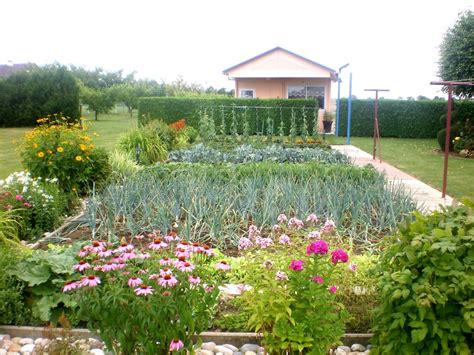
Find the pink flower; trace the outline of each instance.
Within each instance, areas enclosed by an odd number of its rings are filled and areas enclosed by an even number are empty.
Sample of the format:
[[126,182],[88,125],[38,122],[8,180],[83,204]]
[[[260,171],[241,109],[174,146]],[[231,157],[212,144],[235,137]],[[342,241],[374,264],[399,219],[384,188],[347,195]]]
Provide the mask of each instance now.
[[263,262],[262,266],[268,269],[271,269],[273,266],[273,262],[271,260],[267,260]]
[[121,245],[117,248],[116,252],[121,253],[127,252],[131,252],[134,248],[135,247],[131,244],[125,243],[121,243]]
[[323,240],[320,240],[313,242],[307,247],[306,252],[307,255],[317,254],[322,255],[327,254],[328,250],[328,246],[326,242]]
[[106,249],[104,250],[103,250],[99,252],[98,251],[98,256],[103,258],[112,256],[113,252],[111,249]]
[[170,344],[169,350],[170,352],[174,351],[178,351],[184,347],[184,345],[182,341],[178,339],[173,339]]
[[151,286],[148,286],[144,284],[141,284],[140,287],[134,289],[135,294],[138,296],[145,296],[153,294],[154,290]]
[[121,255],[121,258],[124,260],[128,260],[136,258],[137,255],[136,255],[134,251],[129,251],[131,252],[126,252]]
[[179,258],[179,257],[183,257],[188,258],[190,255],[188,250],[184,248],[176,248],[175,252],[175,256]]
[[259,236],[260,235],[260,231],[258,229],[255,225],[250,225],[248,229],[248,235],[250,239],[253,239]]
[[87,250],[83,249],[78,253],[79,258],[80,257],[84,257],[87,256],[89,252]]
[[308,215],[306,219],[307,222],[318,222],[318,218],[317,218],[316,214],[312,213]]
[[173,287],[178,284],[178,280],[173,276],[168,274],[158,279],[158,284],[163,287]]
[[91,268],[91,265],[85,261],[81,260],[78,264],[76,264],[73,266],[74,270],[81,272],[90,268]]
[[118,269],[118,265],[110,261],[101,266],[101,271],[105,272],[117,270]]
[[213,285],[206,285],[204,288],[205,292],[208,293],[212,292],[215,288],[215,286]]
[[171,265],[173,264],[173,260],[167,257],[163,257],[159,262],[160,265],[165,266]]
[[134,239],[139,240],[140,240],[144,239],[144,235],[140,234],[137,235],[136,236],[135,234]]
[[313,231],[308,234],[308,238],[313,239],[319,239],[321,235],[319,231]]
[[336,249],[338,250],[334,250],[331,255],[332,263],[335,265],[340,261],[344,263],[346,263],[348,260],[348,255],[345,251],[341,249]]
[[81,286],[87,286],[94,287],[101,283],[100,279],[97,276],[91,275],[88,276],[83,278],[80,280]]
[[287,216],[284,214],[280,214],[279,216],[278,214],[277,220],[279,223],[283,223],[287,221]]
[[203,246],[203,251],[206,256],[215,256],[215,252],[214,249],[213,249],[206,245]]
[[227,271],[230,270],[230,265],[227,264],[226,261],[222,261],[215,265],[216,268],[223,271]]
[[17,195],[15,197],[17,201],[19,201],[23,200],[23,196],[19,194],[15,194]]
[[158,238],[148,245],[149,250],[150,249],[157,250],[163,249],[169,246],[168,245],[168,244],[162,241],[162,240]]
[[192,272],[195,268],[195,267],[191,262],[187,261],[180,261],[176,264],[176,268],[181,271],[184,272]]
[[98,253],[104,250],[106,245],[104,242],[98,241],[94,241],[93,240],[92,245],[86,247],[89,252]]
[[298,229],[300,229],[304,227],[304,223],[303,221],[298,219],[294,217],[292,217],[288,222],[288,226],[290,227],[294,227]]
[[279,239],[279,243],[282,244],[289,244],[287,245],[291,244],[291,242],[289,236],[285,234],[282,234]]
[[180,241],[180,237],[178,236],[176,232],[172,231],[164,237],[165,241],[170,242],[174,242],[172,241],[178,242]]
[[303,268],[304,262],[301,260],[297,260],[293,259],[290,264],[289,267],[291,269],[295,271],[299,271],[303,270]]
[[288,276],[283,272],[282,271],[278,271],[275,276],[275,280],[280,281],[284,281],[288,280]]
[[139,258],[143,260],[148,259],[152,256],[150,254],[146,252],[143,252],[139,254],[138,257]]
[[273,244],[273,242],[271,238],[267,237],[263,238],[259,237],[257,237],[255,241],[255,243],[261,247],[262,249],[266,249],[268,247]]
[[315,275],[317,276],[313,276],[311,280],[314,282],[321,284],[325,283],[324,282],[323,278],[319,275]]
[[24,202],[23,205],[24,207],[28,207],[26,208],[33,206],[28,202]]
[[160,274],[152,274],[149,276],[149,280],[156,280],[162,277]]
[[192,284],[196,285],[200,284],[201,280],[198,276],[194,275],[190,275],[188,278],[188,281]]
[[140,278],[136,277],[131,277],[128,281],[128,286],[134,288],[140,286],[143,282]]
[[14,207],[10,204],[8,204],[3,207],[7,210],[12,210],[13,208]]
[[67,281],[62,291],[65,292],[69,292],[67,291],[73,290],[79,287],[79,282],[77,281]]
[[355,272],[356,272],[357,268],[357,265],[353,263],[348,266],[348,267],[350,271]]
[[161,277],[164,277],[166,275],[172,275],[172,273],[171,269],[167,268],[163,268],[165,269],[161,269],[159,273]]
[[335,227],[335,222],[331,220],[326,220],[322,228],[322,231],[325,232],[331,232]]
[[274,230],[272,231],[279,232],[281,229],[280,225],[276,224],[275,224],[272,229]]
[[333,285],[328,287],[329,292],[334,293],[338,292],[337,291],[337,286]]
[[241,239],[240,237],[238,248],[240,250],[245,250],[250,248],[254,245],[253,244],[249,238],[243,237]]

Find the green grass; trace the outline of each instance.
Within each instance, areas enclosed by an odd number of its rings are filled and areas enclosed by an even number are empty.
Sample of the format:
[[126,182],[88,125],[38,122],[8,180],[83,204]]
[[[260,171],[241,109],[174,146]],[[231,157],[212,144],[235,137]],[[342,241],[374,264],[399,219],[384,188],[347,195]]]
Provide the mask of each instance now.
[[[442,189],[443,169],[443,159],[444,155],[438,151],[439,147],[436,139],[381,138],[381,144],[382,160],[415,177],[429,185],[440,190]],[[457,199],[467,198],[474,200],[474,188],[472,183],[474,174],[474,159],[467,159],[454,156],[449,157],[448,173],[447,194]],[[372,154],[373,138],[365,137],[351,137],[351,144],[363,150]],[[341,137],[337,138],[331,137],[326,138],[330,143],[345,144],[345,138]]]
[[[89,128],[89,133],[93,139],[94,144],[99,147],[103,147],[111,151],[118,141],[121,134],[125,133],[136,126],[136,113],[131,119],[127,112],[124,112],[99,115],[99,121],[93,121],[93,115],[83,115],[87,119],[86,123]],[[0,128],[0,179],[7,177],[11,172],[23,170],[20,160],[18,149],[18,145],[25,133],[32,129],[30,128]],[[93,133],[97,133],[98,136],[92,136]]]

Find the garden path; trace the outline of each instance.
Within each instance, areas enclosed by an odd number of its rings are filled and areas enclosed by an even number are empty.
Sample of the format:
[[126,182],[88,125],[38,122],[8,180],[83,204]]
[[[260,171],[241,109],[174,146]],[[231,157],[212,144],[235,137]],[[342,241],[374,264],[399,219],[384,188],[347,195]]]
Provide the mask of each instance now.
[[363,166],[370,164],[373,166],[379,171],[385,174],[390,182],[401,183],[407,191],[409,191],[420,208],[429,211],[439,210],[441,206],[451,206],[453,203],[453,198],[447,195],[442,199],[442,192],[420,181],[414,177],[382,161],[372,159],[372,155],[352,145],[331,145],[332,148],[350,157],[354,165]]

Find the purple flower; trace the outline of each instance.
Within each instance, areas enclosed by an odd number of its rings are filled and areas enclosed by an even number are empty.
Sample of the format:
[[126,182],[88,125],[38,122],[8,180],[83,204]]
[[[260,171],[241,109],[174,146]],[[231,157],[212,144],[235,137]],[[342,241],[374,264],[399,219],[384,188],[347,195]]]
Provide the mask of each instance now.
[[307,247],[306,252],[307,255],[317,254],[322,255],[327,254],[328,250],[328,246],[326,242],[323,240],[320,240],[313,242]]
[[345,251],[341,249],[336,249],[338,250],[334,250],[331,255],[332,263],[335,265],[340,261],[344,263],[346,263],[348,260],[348,255]]
[[291,242],[289,236],[285,234],[282,234],[279,239],[279,243],[282,244],[289,244],[287,245],[291,244]]
[[288,226],[290,227],[294,227],[298,229],[300,229],[304,227],[304,223],[303,221],[298,219],[294,217],[292,217],[288,222]]
[[314,282],[321,284],[325,283],[324,282],[323,278],[319,275],[314,275],[316,276],[313,276],[311,280]]
[[318,222],[318,218],[317,218],[316,214],[312,213],[308,215],[306,219],[307,222]]
[[355,272],[356,272],[357,268],[357,265],[354,263],[353,263],[348,266],[348,267],[350,271]]
[[329,292],[334,293],[338,292],[337,291],[337,286],[333,285],[332,285],[328,287]]
[[287,216],[285,214],[281,214],[277,217],[277,221],[280,223],[283,223],[287,221]]
[[276,272],[275,276],[275,280],[280,281],[284,281],[288,280],[288,276],[283,272],[281,271],[277,271],[279,272]]
[[273,242],[271,238],[267,237],[263,238],[259,237],[257,237],[255,241],[255,243],[261,247],[262,249],[266,249],[268,247],[273,244]]
[[184,345],[182,341],[178,339],[173,339],[170,344],[169,350],[170,352],[177,351],[178,351],[184,347]]
[[260,233],[260,232],[256,226],[254,225],[250,225],[248,229],[248,233],[249,239],[253,239],[259,237]]
[[313,231],[308,234],[308,238],[313,239],[319,239],[321,235],[319,231]]
[[327,219],[322,228],[323,233],[324,232],[331,232],[335,227],[335,222],[329,219],[328,221]]
[[243,237],[241,239],[240,237],[238,248],[240,250],[245,250],[250,248],[254,245],[253,244],[249,238]]
[[303,270],[303,268],[304,262],[301,260],[294,260],[296,259],[292,260],[289,266],[289,268],[295,271],[299,271]]

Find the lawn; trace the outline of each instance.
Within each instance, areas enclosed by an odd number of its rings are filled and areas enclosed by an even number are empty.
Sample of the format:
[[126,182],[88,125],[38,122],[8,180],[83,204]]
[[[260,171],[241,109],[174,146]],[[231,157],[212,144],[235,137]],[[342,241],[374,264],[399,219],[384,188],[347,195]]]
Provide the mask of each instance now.
[[[114,113],[99,115],[99,121],[93,121],[93,115],[84,115],[90,134],[97,133],[99,136],[93,137],[94,143],[98,146],[111,150],[119,140],[120,135],[135,127],[136,125],[136,113],[131,119],[127,112]],[[18,145],[25,133],[32,128],[0,128],[0,179],[5,179],[11,172],[22,170],[18,149]]]
[[[386,162],[415,177],[431,186],[440,190],[442,189],[443,167],[443,154],[438,151],[439,147],[436,139],[420,139],[382,138],[381,143],[382,159]],[[449,157],[449,165],[447,190],[447,194],[458,199],[465,197],[474,200],[474,188],[472,183],[474,174],[474,159],[468,159],[452,156]],[[365,137],[351,137],[351,144],[363,150],[372,154],[373,138]],[[345,138],[341,137],[337,138],[329,137],[328,142],[339,144],[345,144]]]

